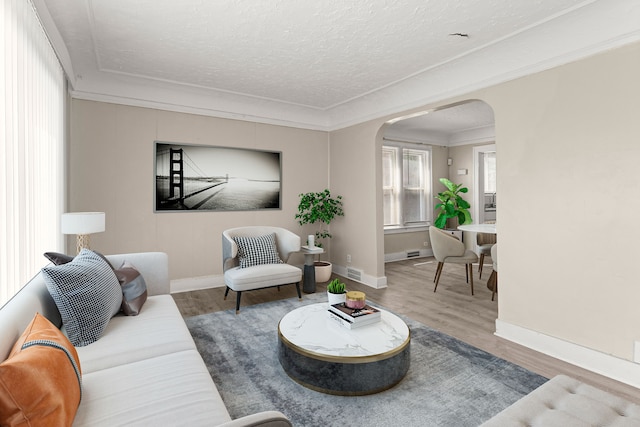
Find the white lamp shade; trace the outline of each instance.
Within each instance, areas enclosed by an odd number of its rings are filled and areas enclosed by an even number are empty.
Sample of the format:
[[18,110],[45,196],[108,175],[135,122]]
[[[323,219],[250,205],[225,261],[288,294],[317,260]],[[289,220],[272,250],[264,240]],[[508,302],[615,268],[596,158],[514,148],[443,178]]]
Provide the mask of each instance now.
[[62,214],[61,221],[61,230],[63,234],[73,234],[82,235],[96,233],[105,231],[105,212],[78,212],[76,213],[68,213]]

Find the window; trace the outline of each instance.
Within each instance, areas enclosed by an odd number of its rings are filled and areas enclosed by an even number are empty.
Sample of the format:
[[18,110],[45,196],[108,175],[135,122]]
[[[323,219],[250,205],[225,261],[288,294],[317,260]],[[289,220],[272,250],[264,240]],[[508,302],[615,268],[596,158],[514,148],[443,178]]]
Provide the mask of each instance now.
[[0,158],[2,162],[0,173],[0,228],[0,306],[13,296],[46,262],[42,252],[60,250],[62,246],[62,237],[59,226],[63,203],[63,164],[66,82],[62,68],[47,38],[30,1],[24,0],[5,0],[0,6],[0,85]]
[[408,145],[385,145],[382,150],[383,172],[383,189],[384,223],[385,228],[399,228],[428,225],[432,218],[431,205],[431,171],[430,149],[414,147]]
[[484,156],[484,193],[496,193],[496,152],[485,152],[483,158]]

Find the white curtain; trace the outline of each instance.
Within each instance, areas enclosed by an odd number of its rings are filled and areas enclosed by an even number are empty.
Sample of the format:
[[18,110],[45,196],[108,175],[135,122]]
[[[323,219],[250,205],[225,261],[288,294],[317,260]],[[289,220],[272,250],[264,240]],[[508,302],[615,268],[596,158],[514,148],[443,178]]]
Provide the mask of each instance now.
[[29,0],[2,0],[0,13],[0,227],[0,307],[47,263],[42,254],[47,251],[61,250],[63,244],[59,226],[60,216],[63,210],[65,111],[66,82],[62,68]]

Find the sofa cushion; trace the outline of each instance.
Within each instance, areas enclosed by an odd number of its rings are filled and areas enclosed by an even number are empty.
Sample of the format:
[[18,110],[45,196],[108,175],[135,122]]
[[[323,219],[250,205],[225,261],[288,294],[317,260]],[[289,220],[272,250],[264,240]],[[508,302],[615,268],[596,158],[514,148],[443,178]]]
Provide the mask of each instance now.
[[292,265],[283,263],[284,264],[272,264],[243,268],[235,267],[224,272],[224,279],[227,286],[235,291],[242,291],[285,284],[291,284],[300,282],[302,278],[302,270]]
[[[214,426],[229,421],[230,417],[217,389],[198,351],[193,349],[150,358],[90,373],[84,375],[84,397],[74,422],[74,427],[83,426],[104,427],[123,426]],[[129,322],[137,317],[124,317]]]
[[278,264],[283,262],[278,255],[275,238],[275,233],[271,233],[266,235],[256,236],[238,236],[233,238],[238,247],[238,256],[240,268],[244,268],[258,265],[269,264]]
[[[123,261],[119,268],[114,268],[106,257],[100,253],[93,251],[109,263],[113,269],[120,283],[123,294],[123,298],[121,308],[125,315],[135,316],[139,313],[147,297],[147,290],[146,283],[143,277],[137,269],[127,260]],[[43,255],[55,265],[62,265],[72,261],[74,257],[62,253],[54,252],[47,252]]]
[[134,362],[167,354],[173,352],[196,348],[191,336],[173,299],[170,295],[149,296],[143,309],[138,316],[126,316],[119,314],[110,320],[101,339],[89,345],[77,348],[84,374],[119,365]]
[[66,254],[55,252],[47,252],[43,254],[49,261],[55,265],[60,265],[65,264],[73,260],[74,257]]
[[128,316],[135,316],[139,314],[141,309],[147,298],[147,292],[146,283],[144,279],[137,269],[129,261],[124,261],[120,267],[114,270],[122,289],[123,297],[121,307],[123,313]]
[[[56,265],[62,265],[71,262],[75,257],[65,254],[56,252],[47,252],[43,254],[50,262]],[[106,257],[102,254],[98,252],[94,251],[93,252],[98,255],[111,265]]]
[[0,364],[0,426],[25,425],[53,425],[57,426],[70,425],[73,421],[81,399],[81,375],[79,359],[74,347],[59,329],[43,316],[37,313],[30,324],[15,344],[7,360]]
[[99,339],[111,317],[119,311],[122,301],[122,291],[117,278],[110,264],[101,256],[87,249],[84,249],[71,261],[66,264],[46,267],[41,270],[47,287],[60,312],[65,329],[72,344],[76,346],[85,346]]

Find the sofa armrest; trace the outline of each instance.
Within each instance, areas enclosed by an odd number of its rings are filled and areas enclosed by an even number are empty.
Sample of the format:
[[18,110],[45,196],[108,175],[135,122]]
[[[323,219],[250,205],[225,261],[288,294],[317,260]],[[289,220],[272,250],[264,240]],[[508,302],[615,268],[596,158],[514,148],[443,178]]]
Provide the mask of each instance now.
[[149,296],[170,294],[170,285],[168,261],[168,254],[161,252],[141,252],[139,253],[134,253],[111,255],[107,256],[107,258],[114,268],[119,268],[123,261],[129,261],[140,273],[145,280]]
[[265,411],[253,414],[230,421],[220,425],[217,427],[292,427],[292,424],[286,416],[280,412],[276,411]]

